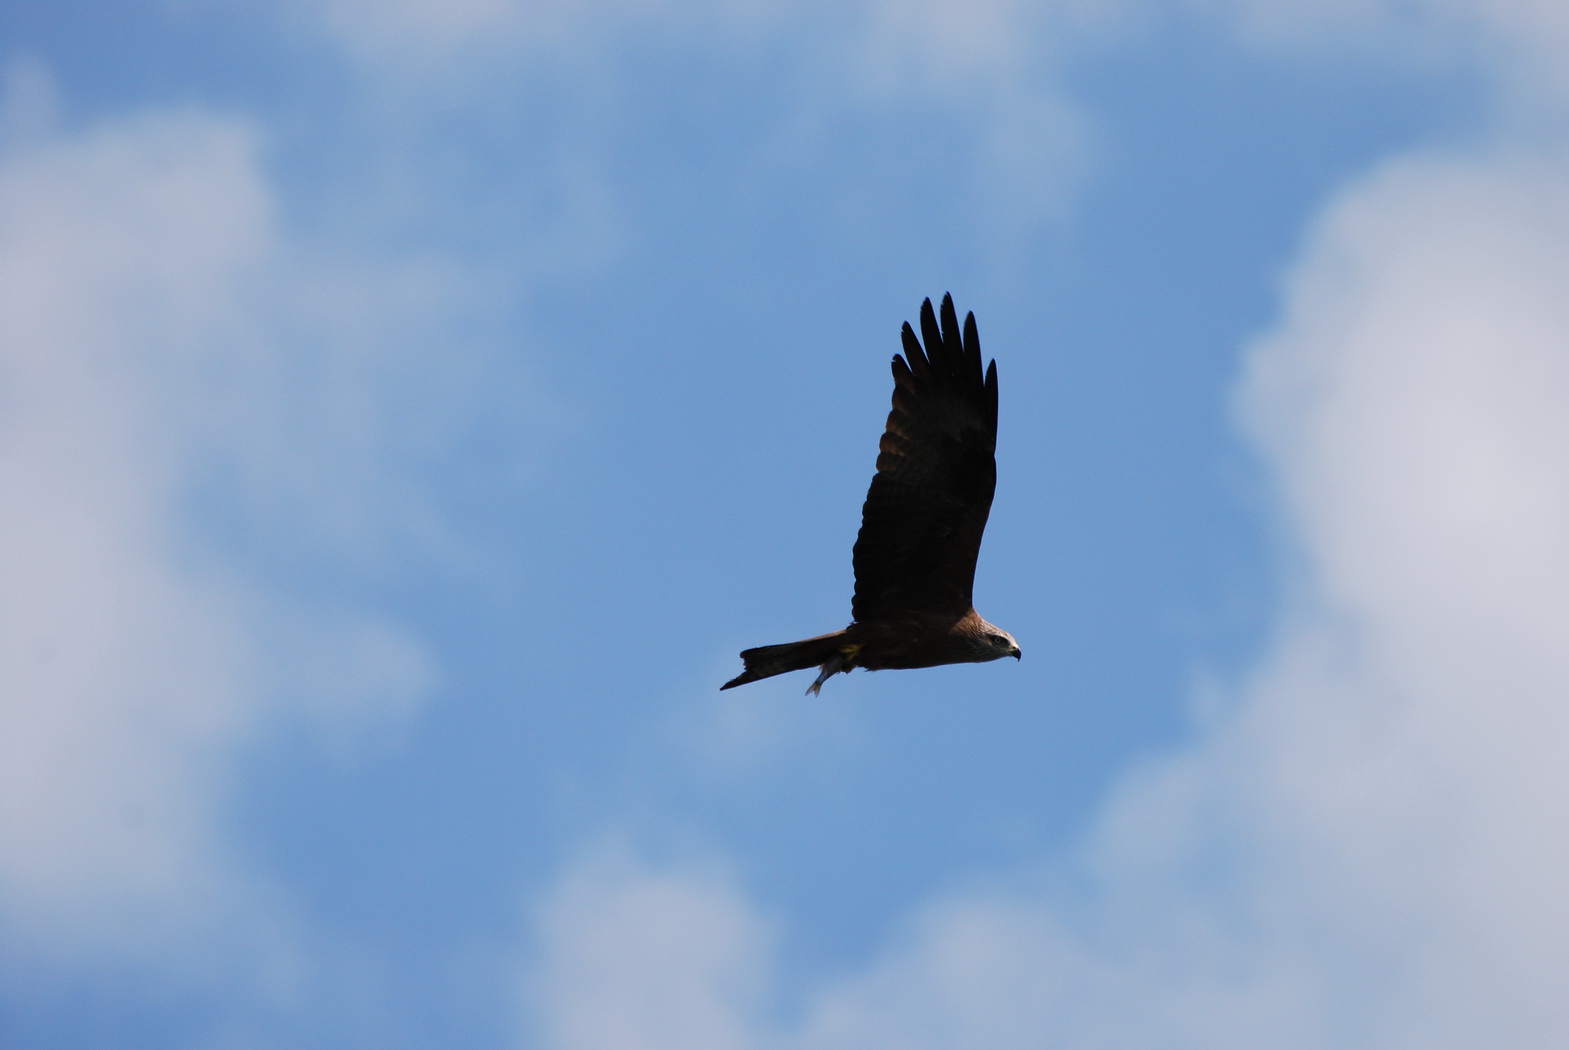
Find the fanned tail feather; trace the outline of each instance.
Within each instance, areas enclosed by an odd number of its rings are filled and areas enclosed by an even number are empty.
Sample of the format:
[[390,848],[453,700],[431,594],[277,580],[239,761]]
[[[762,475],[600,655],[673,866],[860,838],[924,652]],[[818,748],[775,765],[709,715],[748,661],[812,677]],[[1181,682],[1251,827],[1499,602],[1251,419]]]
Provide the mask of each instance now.
[[745,666],[743,673],[721,686],[723,690],[780,674],[819,666],[838,654],[839,645],[846,632],[843,630],[799,641],[765,646],[745,650],[740,654]]

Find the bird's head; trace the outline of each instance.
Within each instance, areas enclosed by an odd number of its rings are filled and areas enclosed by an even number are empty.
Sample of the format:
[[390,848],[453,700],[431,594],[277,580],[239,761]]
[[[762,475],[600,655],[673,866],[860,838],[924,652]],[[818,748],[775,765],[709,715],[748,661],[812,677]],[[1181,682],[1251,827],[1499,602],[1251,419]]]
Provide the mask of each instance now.
[[978,637],[982,647],[980,659],[988,661],[1010,656],[1020,660],[1022,652],[1014,637],[1006,631],[982,620],[981,629]]

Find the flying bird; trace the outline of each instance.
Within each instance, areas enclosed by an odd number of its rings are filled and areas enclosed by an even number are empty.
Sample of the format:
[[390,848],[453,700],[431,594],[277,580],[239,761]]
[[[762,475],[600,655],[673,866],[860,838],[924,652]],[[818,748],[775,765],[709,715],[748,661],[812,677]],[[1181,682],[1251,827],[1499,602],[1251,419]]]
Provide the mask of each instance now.
[[994,493],[998,392],[995,361],[984,372],[974,315],[968,313],[961,333],[950,295],[942,299],[940,328],[929,298],[921,305],[921,340],[906,322],[902,330],[903,355],[893,356],[894,393],[853,553],[855,583],[851,623],[843,630],[795,642],[743,650],[744,672],[721,687],[726,689],[791,671],[818,666],[819,675],[806,692],[815,695],[832,675],[854,669],[906,669],[1022,656],[1014,637],[980,617],[972,605],[972,588],[978,553]]

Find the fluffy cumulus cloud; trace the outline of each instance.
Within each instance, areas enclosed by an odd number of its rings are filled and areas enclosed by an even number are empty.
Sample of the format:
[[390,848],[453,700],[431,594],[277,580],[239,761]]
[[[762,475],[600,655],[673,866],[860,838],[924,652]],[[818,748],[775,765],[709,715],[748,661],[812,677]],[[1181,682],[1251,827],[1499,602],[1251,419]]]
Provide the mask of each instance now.
[[201,121],[155,120],[74,140],[41,144],[10,160],[0,172],[0,274],[4,412],[0,457],[6,499],[0,513],[0,557],[6,586],[0,604],[7,690],[0,707],[0,867],[8,920],[83,936],[129,922],[126,939],[142,937],[146,904],[204,897],[213,889],[202,837],[211,815],[212,751],[242,731],[253,701],[243,683],[248,646],[220,587],[177,569],[167,517],[177,481],[155,372],[213,335],[234,275],[267,250],[267,198],[253,171],[250,142],[239,128]]
[[287,643],[275,613],[289,598],[249,580],[217,543],[203,542],[191,512],[198,480],[226,464],[231,475],[261,476],[245,419],[265,401],[268,347],[258,344],[261,309],[290,269],[253,133],[243,125],[202,113],[148,115],[66,135],[49,128],[46,77],[29,68],[0,159],[0,592],[0,920],[9,963],[32,957],[165,957],[224,934],[215,925],[243,898],[256,908],[255,879],[243,872],[221,830],[236,750],[278,713],[289,683],[269,668],[285,656],[336,672],[332,696],[310,694],[307,703],[341,721],[340,698],[364,713],[410,704],[429,674],[419,650],[393,626],[348,615],[311,648]]
[[1569,658],[1562,644],[1569,622],[1569,318],[1562,291],[1569,283],[1569,173],[1556,164],[1507,159],[1490,163],[1411,163],[1384,171],[1330,214],[1290,292],[1285,329],[1253,354],[1246,390],[1249,424],[1278,467],[1293,521],[1312,562],[1317,621],[1287,637],[1282,658],[1262,679],[1256,720],[1271,719],[1279,803],[1305,833],[1323,887],[1361,893],[1368,928],[1397,921],[1408,943],[1387,1007],[1405,1043],[1464,1045],[1492,1037],[1518,1045],[1550,1045],[1569,1017],[1550,987],[1569,975],[1569,913],[1551,875],[1569,860],[1569,776],[1555,756],[1569,737]]

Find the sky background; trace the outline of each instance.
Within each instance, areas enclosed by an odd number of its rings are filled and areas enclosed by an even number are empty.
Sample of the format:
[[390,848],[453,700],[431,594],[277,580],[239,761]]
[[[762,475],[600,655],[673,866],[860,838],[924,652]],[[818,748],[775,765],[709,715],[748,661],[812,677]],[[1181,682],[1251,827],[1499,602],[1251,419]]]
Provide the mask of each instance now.
[[[0,1045],[10,1048],[484,1047],[571,1050],[1562,1047],[1569,1022],[1569,339],[1569,8],[1547,0],[846,0],[840,4],[705,0],[11,0],[0,8]],[[837,677],[814,699],[803,673],[719,694],[741,648],[835,630],[848,619],[851,547],[888,402],[899,324],[948,291],[1000,371],[999,486],[975,584],[979,611],[1020,639],[1022,662]]]

